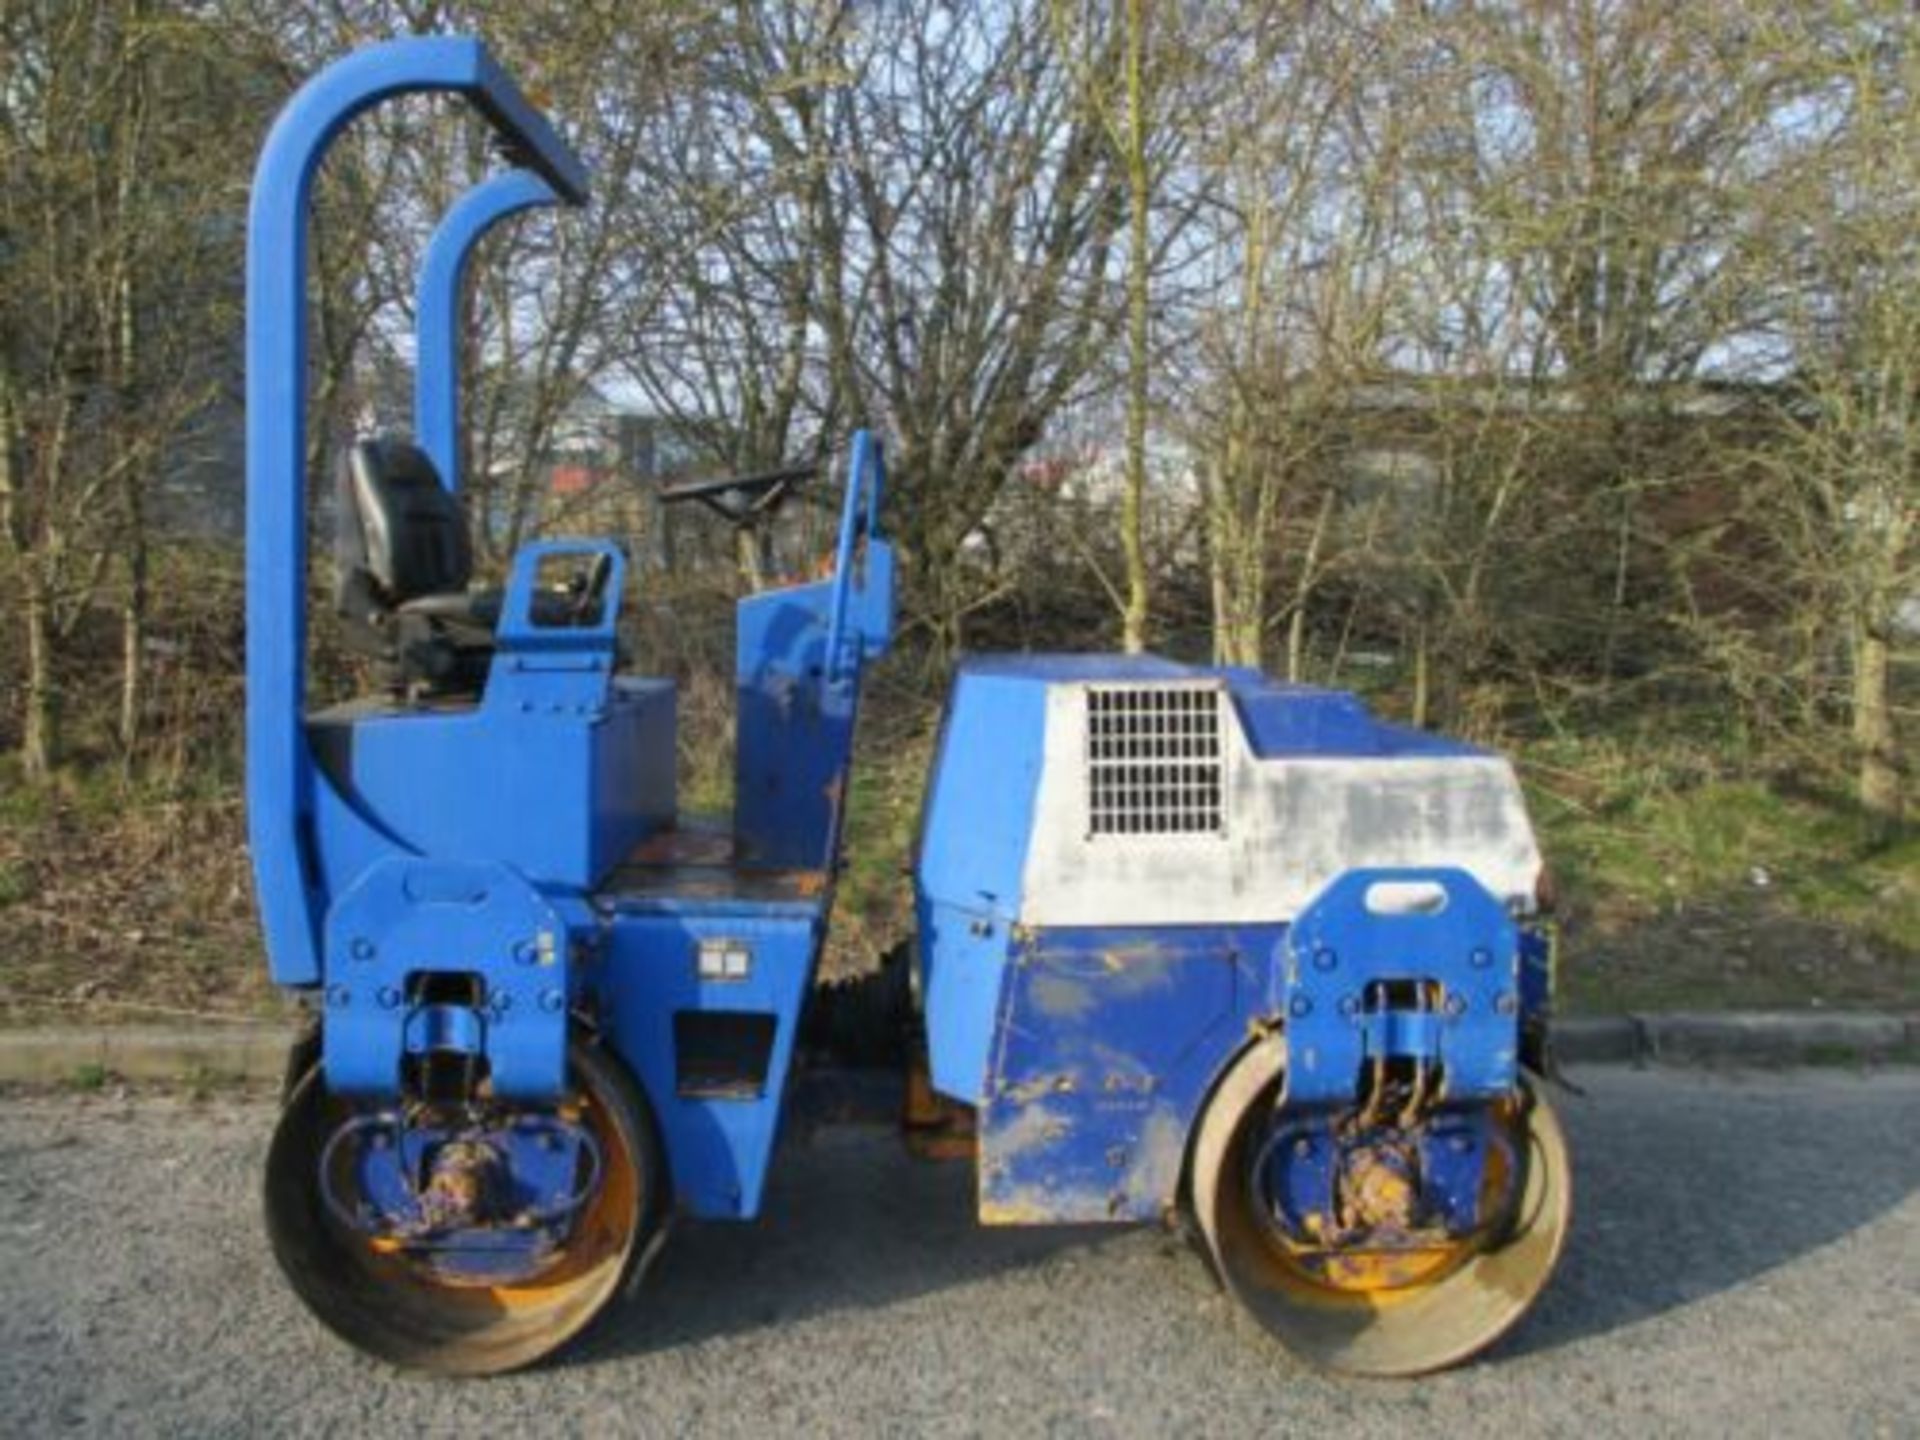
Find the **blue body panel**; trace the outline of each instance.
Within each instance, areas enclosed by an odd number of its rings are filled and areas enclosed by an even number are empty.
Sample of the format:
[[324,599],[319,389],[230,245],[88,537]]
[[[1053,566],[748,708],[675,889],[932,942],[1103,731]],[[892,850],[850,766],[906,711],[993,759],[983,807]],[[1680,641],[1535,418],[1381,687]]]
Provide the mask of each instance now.
[[[608,603],[598,625],[540,628],[527,619],[541,561],[555,556],[605,556],[612,566],[609,599],[619,595],[625,563],[606,542],[553,541],[525,548],[516,561],[496,635],[497,650],[479,706],[345,708],[313,717],[308,730],[326,763],[322,778],[344,803],[322,813],[354,812],[404,852],[450,859],[504,861],[535,882],[586,888],[596,883],[647,835],[672,821],[675,809],[675,693],[670,681],[613,677],[617,604]],[[334,891],[347,884],[360,857],[349,833],[346,857],[336,857],[333,833],[318,835],[322,869]]]
[[980,1111],[980,1215],[989,1223],[1092,1222],[1157,1219],[1176,1199],[1191,1129],[1218,1074],[1249,1038],[1248,1025],[1263,1012],[1267,982],[1278,965],[1283,927],[1171,927],[1149,930],[1041,930],[1016,948],[1004,976],[986,1099]]
[[[1401,1056],[1440,1066],[1447,1100],[1487,1100],[1511,1093],[1518,1072],[1519,928],[1496,899],[1462,870],[1352,870],[1339,877],[1297,918],[1288,941],[1283,990],[1275,994],[1288,1019],[1288,1107],[1348,1104],[1360,1085],[1363,1064]],[[1369,993],[1394,984],[1434,987],[1432,1008],[1384,1007],[1370,1002]],[[1393,891],[1415,898],[1440,896],[1434,909],[1391,909]]]
[[961,666],[962,674],[1048,683],[1102,682],[1107,683],[1170,681],[1252,675],[1256,672],[1219,667],[1189,665],[1150,654],[1009,653],[968,657]]
[[817,868],[825,864],[838,832],[856,717],[855,698],[850,684],[826,684],[780,676],[737,688],[737,768],[734,812],[746,862],[773,868]]
[[[338,783],[341,800],[364,816],[376,817],[383,832],[404,851],[453,859],[506,861],[533,880],[586,888],[594,883],[644,837],[673,820],[674,690],[669,681],[621,680],[610,687],[603,705],[586,713],[529,714],[493,708],[441,711],[340,712],[316,717],[311,728],[322,749],[342,751],[342,769],[330,764],[326,784]],[[352,874],[360,857],[350,853],[337,861],[329,835],[320,844],[328,875]]]
[[1486,753],[1462,741],[1377,720],[1351,693],[1261,679],[1257,684],[1234,684],[1230,692],[1252,752],[1261,760],[1286,755],[1421,756],[1466,756]]
[[1482,755],[1486,751],[1453,738],[1380,721],[1350,692],[1277,681],[1246,667],[1183,664],[1152,655],[1062,654],[1023,654],[974,657],[964,662],[960,674],[1051,684],[1114,684],[1217,680],[1227,687],[1252,752],[1261,759],[1281,755],[1360,756],[1431,755]]
[[[1333,1112],[1353,1103],[1364,1059],[1417,1054],[1446,1068],[1445,1101],[1461,1126],[1462,1107],[1510,1093],[1517,1075],[1519,1014],[1500,999],[1511,994],[1519,940],[1512,921],[1467,877],[1443,871],[1459,914],[1443,938],[1422,936],[1415,949],[1399,949],[1391,928],[1370,939],[1352,920],[1350,904],[1371,883],[1408,879],[1411,872],[1348,872],[1295,925],[1039,930],[995,957],[982,945],[968,952],[976,984],[997,990],[989,1061],[980,1090],[980,1215],[990,1223],[1088,1222],[1156,1219],[1176,1202],[1187,1149],[1209,1093],[1254,1035],[1279,1030],[1287,1040],[1288,1082],[1282,1112]],[[1429,979],[1463,1004],[1408,1024],[1342,1005],[1374,976]],[[972,1011],[943,1008],[929,990],[930,1048],[971,1051]],[[1347,948],[1336,969],[1319,969],[1312,960],[1338,942]],[[942,946],[941,964],[958,958]]]
[[[604,1033],[630,1066],[653,1104],[680,1208],[692,1216],[710,1219],[750,1219],[759,1214],[768,1167],[778,1134],[799,1020],[813,980],[816,954],[824,927],[824,902],[773,906],[688,901],[641,906],[621,905],[611,917],[606,949],[590,985]],[[763,1085],[724,1093],[691,1093],[683,1078],[675,1020],[690,1014],[772,1017],[772,1031]],[[701,940],[737,942],[751,954],[750,973],[738,980],[702,980],[695,966]]]
[[[504,1098],[538,1098],[558,1093],[565,1081],[566,1027],[576,936],[587,932],[589,918],[580,908],[543,894],[507,865],[395,857],[372,867],[330,908],[327,952],[343,959],[330,969],[322,1055],[330,1088],[344,1094],[393,1095],[400,1085],[402,1056],[456,1049],[488,1057],[493,1089]],[[414,977],[452,973],[476,975],[484,987],[476,1005],[422,1004],[408,993]]]
[[893,633],[896,571],[891,547],[875,528],[884,488],[883,458],[868,431],[853,439],[832,579],[768,590],[742,599],[737,606],[735,824],[742,862],[769,868],[820,868],[837,855],[862,668],[885,652]]
[[957,673],[936,750],[923,812],[916,865],[916,907],[932,1081],[936,1090],[970,1104],[983,1099],[999,1012],[1003,974],[1012,952],[1045,730],[1045,689],[1011,679],[1000,661],[968,661]]

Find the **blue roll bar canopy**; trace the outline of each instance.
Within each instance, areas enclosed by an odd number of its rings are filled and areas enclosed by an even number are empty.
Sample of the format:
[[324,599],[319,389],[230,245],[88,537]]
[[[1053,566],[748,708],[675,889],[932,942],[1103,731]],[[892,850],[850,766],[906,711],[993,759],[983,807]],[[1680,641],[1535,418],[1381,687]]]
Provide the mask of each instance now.
[[[247,261],[247,732],[249,833],[263,928],[275,974],[297,983],[317,983],[321,975],[311,824],[315,772],[304,728],[306,631],[307,231],[313,179],[330,144],[355,116],[386,99],[409,93],[450,92],[465,96],[492,125],[508,157],[569,204],[584,203],[589,185],[583,164],[474,38],[434,36],[394,40],[359,51],[322,70],[296,93],[270,131],[256,168],[250,203]],[[466,250],[486,227],[483,223],[444,256],[456,284]]]
[[447,213],[435,231],[425,254],[417,288],[416,321],[415,442],[429,455],[446,487],[456,491],[461,484],[460,445],[461,426],[460,307],[466,263],[481,237],[501,219],[530,208],[559,203],[559,196],[542,176],[524,168],[496,175],[469,190]]

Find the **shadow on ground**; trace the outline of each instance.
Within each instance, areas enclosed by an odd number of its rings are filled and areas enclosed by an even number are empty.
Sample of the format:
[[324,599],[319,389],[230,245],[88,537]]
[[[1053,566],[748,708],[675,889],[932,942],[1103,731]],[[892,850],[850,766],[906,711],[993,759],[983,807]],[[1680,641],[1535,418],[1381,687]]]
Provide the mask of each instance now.
[[[1485,1363],[1547,1352],[1635,1324],[1751,1281],[1878,1219],[1920,1186],[1920,1130],[1908,1111],[1870,1081],[1811,1073],[1790,1092],[1747,1090],[1737,1081],[1609,1071],[1588,1095],[1561,1094],[1558,1102],[1571,1134],[1576,1176],[1576,1224],[1559,1272],[1535,1311]],[[851,1128],[825,1131],[782,1151],[762,1222],[746,1226],[683,1226],[675,1232],[635,1302],[612,1314],[565,1363],[588,1364],[727,1337],[852,1308],[884,1308],[970,1286],[1128,1233],[1103,1227],[989,1229],[974,1223],[972,1164],[914,1161],[883,1129]],[[1198,1254],[1167,1237],[1167,1266],[1149,1271],[1170,1293],[1146,1298],[1191,1312],[1192,1295],[1209,1287]],[[1862,1135],[1878,1132],[1882,1143],[1863,1148]]]
[[884,1128],[864,1126],[830,1128],[784,1144],[775,1160],[762,1220],[744,1225],[687,1223],[676,1227],[633,1301],[607,1317],[573,1354],[583,1363],[750,1332],[851,1308],[880,1309],[981,1282],[1008,1271],[1039,1265],[1071,1248],[1092,1246],[1127,1232],[1100,1226],[982,1227],[975,1220],[972,1160],[928,1161],[909,1156],[900,1140]]
[[[1609,1074],[1603,1089],[1558,1098],[1572,1137],[1576,1178],[1574,1229],[1557,1277],[1529,1317],[1492,1358],[1543,1352],[1629,1326],[1754,1280],[1877,1220],[1920,1186],[1920,1123],[1852,1074],[1809,1072],[1784,1100],[1777,1089],[1761,1096],[1733,1079],[1705,1080],[1690,1075],[1678,1086],[1660,1071]],[[1860,1123],[1835,1123],[1842,1109],[1895,1122],[1875,1146],[1862,1148]]]

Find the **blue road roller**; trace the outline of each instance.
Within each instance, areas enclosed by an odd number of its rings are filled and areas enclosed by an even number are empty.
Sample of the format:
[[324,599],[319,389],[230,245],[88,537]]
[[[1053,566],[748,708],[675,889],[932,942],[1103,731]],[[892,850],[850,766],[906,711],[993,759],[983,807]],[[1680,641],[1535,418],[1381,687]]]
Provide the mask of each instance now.
[[[548,1356],[636,1286],[673,1220],[744,1222],[758,1217],[806,1026],[838,997],[814,985],[834,896],[861,680],[893,636],[895,568],[883,526],[883,450],[867,431],[846,442],[834,553],[823,573],[737,602],[735,807],[729,816],[682,814],[676,794],[676,685],[631,670],[621,638],[627,559],[608,539],[544,539],[520,550],[498,590],[480,586],[460,491],[459,291],[473,245],[493,224],[532,207],[587,204],[585,166],[475,39],[419,36],[359,50],[312,78],[270,131],[252,188],[247,277],[247,790],[251,849],[271,977],[309,1007],[266,1166],[266,1230],[286,1279],[316,1317],[356,1347],[398,1365],[460,1375],[503,1372]],[[1543,1090],[1552,971],[1540,857],[1512,768],[1496,754],[1378,721],[1350,695],[1138,655],[974,657],[957,669],[928,782],[915,867],[917,943],[843,1019],[910,1035],[907,1085],[961,1120],[985,1224],[1160,1223],[1189,1228],[1251,1320],[1308,1362],[1359,1375],[1410,1375],[1458,1362],[1506,1332],[1545,1285],[1565,1238],[1571,1187],[1565,1142]],[[367,692],[343,704],[308,703],[306,244],[312,179],[332,139],[363,109],[418,91],[463,96],[495,132],[503,165],[440,218],[420,266],[413,433],[360,438],[338,460],[333,608]],[[789,472],[673,485],[664,500],[770,508],[803,480]]]

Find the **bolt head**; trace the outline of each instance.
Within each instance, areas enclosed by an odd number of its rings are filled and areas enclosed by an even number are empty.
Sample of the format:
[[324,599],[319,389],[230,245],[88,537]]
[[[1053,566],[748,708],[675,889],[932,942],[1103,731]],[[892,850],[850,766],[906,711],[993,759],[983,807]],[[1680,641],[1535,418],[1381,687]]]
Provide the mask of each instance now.
[[1312,958],[1313,967],[1323,972],[1330,971],[1338,967],[1338,957],[1336,952],[1330,948],[1322,946],[1315,949]]
[[372,959],[376,953],[376,948],[372,940],[364,936],[352,938],[349,948],[352,959],[363,961]]
[[1292,1015],[1296,1017],[1303,1017],[1311,1013],[1313,1007],[1311,999],[1305,995],[1297,995],[1292,998],[1289,1008]]

